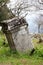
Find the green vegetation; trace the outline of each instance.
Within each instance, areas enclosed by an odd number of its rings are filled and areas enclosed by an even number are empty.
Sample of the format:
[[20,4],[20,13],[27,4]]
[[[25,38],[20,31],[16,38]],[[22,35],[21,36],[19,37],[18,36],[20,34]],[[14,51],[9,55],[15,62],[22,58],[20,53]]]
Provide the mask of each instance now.
[[[36,43],[39,41],[37,39],[33,39],[34,44],[35,48],[35,51],[33,55],[31,56],[30,57],[29,53],[20,53],[16,51],[16,52],[11,51],[8,45],[8,43],[6,39],[5,35],[2,35],[4,34],[0,32],[0,65],[43,65],[43,43],[38,44],[40,43]],[[3,43],[4,42],[7,44],[3,45]]]

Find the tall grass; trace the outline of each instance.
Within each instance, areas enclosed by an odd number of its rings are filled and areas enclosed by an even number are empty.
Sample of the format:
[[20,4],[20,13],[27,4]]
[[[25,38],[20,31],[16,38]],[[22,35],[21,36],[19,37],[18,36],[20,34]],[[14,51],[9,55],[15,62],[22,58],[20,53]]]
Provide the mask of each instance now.
[[[8,43],[4,34],[2,33],[0,33],[0,63],[5,63],[1,65],[6,65],[6,63],[9,63],[7,65],[43,65],[43,43],[38,44],[37,42],[39,41],[37,39],[33,39],[34,47],[35,47],[35,51],[31,57],[29,54],[31,51],[29,52],[28,50],[28,53],[21,53],[17,51],[11,51],[11,50],[8,45]],[[5,38],[5,43],[7,44],[3,45],[3,44]],[[1,34],[2,34],[2,35],[1,36]],[[6,47],[6,45],[7,45],[7,46]]]

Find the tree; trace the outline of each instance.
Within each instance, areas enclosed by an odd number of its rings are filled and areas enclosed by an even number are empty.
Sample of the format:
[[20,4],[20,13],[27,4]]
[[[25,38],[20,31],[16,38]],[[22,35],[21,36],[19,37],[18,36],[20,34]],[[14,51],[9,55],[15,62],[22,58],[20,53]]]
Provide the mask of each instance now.
[[[25,17],[25,15],[27,15],[29,11],[29,13],[34,14],[40,11],[41,10],[43,9],[43,7],[42,7],[42,3],[40,4],[40,1],[38,0],[36,1],[35,0],[31,0],[29,1],[29,0],[19,0],[19,1],[17,0],[17,2],[13,5],[14,8],[11,8],[11,6],[10,6],[10,9],[11,9],[12,13],[15,14],[15,16],[18,16],[18,18],[21,17],[23,15]],[[11,4],[10,4],[11,5]],[[25,13],[25,14],[24,14]]]
[[[7,35],[4,33],[5,29],[6,27],[7,29],[7,24],[5,28],[5,23],[4,25],[2,21],[5,20],[9,19],[14,17],[15,15],[12,14],[14,13],[10,12],[12,11],[8,9],[7,4],[9,1],[7,0],[0,0],[0,26],[2,26],[2,30],[4,34]],[[10,46],[12,44],[9,44],[9,48]],[[4,28],[4,32],[3,30]],[[4,43],[5,43],[5,42],[4,41]]]
[[15,4],[14,8],[11,8],[10,6],[10,8],[13,13],[14,14],[16,14],[14,15],[18,17],[18,18],[22,16],[23,14],[24,16],[25,17],[28,13],[29,12],[35,11],[34,10],[30,8],[33,6],[37,7],[35,5],[27,3],[29,2],[25,0],[25,1],[20,0],[22,1],[19,2],[19,1],[15,3]]
[[1,21],[14,17],[14,16],[10,10],[8,9],[6,4],[10,1],[8,0],[0,0],[0,21]]

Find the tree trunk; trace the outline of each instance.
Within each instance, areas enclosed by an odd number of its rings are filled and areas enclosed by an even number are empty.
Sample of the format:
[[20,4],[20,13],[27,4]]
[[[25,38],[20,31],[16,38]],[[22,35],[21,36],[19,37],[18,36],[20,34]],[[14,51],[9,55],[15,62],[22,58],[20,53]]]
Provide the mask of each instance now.
[[12,50],[16,50],[15,44],[14,44],[12,36],[12,33],[8,30],[8,26],[5,24],[3,25],[2,26],[2,30],[3,32],[6,36],[9,46],[11,49]]
[[8,41],[9,46],[11,49],[12,50],[16,50],[15,45],[13,41],[11,32],[9,32],[5,33],[5,34]]

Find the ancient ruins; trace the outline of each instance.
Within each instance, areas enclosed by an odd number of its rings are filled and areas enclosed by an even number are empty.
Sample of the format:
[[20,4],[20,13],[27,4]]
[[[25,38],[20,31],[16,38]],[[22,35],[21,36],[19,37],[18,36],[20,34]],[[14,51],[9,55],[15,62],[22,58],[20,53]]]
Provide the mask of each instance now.
[[17,18],[13,18],[13,19],[3,21],[0,25],[2,25],[2,30],[6,36],[7,39],[10,47],[13,51],[14,50],[16,49],[18,51],[25,52],[34,48],[32,43],[31,40],[30,35],[29,37],[28,25],[25,19],[21,18],[18,20]]

